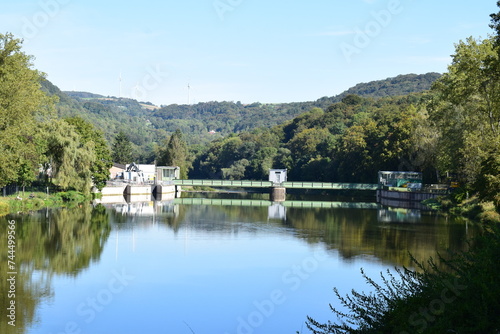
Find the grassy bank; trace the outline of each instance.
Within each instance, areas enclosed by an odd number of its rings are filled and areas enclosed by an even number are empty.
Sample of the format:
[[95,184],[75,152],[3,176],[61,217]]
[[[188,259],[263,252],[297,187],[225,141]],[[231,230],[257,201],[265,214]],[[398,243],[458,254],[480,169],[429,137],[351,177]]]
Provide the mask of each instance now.
[[423,202],[426,205],[443,213],[452,215],[465,217],[473,221],[488,224],[500,224],[500,214],[493,202],[489,202],[481,201],[476,194],[468,198],[466,194],[458,193],[453,195],[427,200]]
[[13,195],[5,197],[0,197],[0,215],[4,215],[15,212],[26,212],[38,210],[47,207],[55,207],[72,206],[87,202],[91,200],[90,197],[76,191],[69,191],[65,192],[60,192],[49,195],[43,192],[37,192]]

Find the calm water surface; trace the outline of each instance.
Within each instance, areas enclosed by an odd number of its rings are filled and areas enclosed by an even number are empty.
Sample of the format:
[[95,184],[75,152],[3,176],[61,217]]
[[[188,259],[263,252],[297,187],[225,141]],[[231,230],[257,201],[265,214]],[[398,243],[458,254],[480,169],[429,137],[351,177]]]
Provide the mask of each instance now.
[[[474,226],[419,211],[378,208],[375,204],[337,203],[325,208],[288,207],[255,200],[211,203],[199,200],[177,199],[173,201],[112,204],[44,211],[28,215],[13,215],[1,218],[1,276],[7,272],[7,220],[15,220],[17,236],[16,328],[7,324],[5,306],[10,302],[3,292],[0,333],[60,334],[161,333],[187,334],[218,333],[308,333],[304,324],[307,314],[322,322],[332,318],[328,303],[338,306],[332,289],[337,286],[342,293],[347,293],[352,289],[369,290],[359,271],[363,267],[370,277],[377,277],[381,271],[403,265],[411,266],[408,250],[419,259],[435,256],[437,251],[466,249],[466,239],[477,233]],[[5,279],[0,284],[2,291],[9,290]]]

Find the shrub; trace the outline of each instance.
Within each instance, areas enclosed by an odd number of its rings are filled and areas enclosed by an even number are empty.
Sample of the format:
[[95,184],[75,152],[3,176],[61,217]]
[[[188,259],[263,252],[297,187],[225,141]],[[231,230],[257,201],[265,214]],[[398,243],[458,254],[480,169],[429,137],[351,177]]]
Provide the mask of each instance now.
[[367,283],[374,288],[375,292],[368,294],[352,291],[351,295],[342,298],[336,289],[336,294],[342,305],[348,309],[348,313],[339,311],[330,305],[331,310],[339,317],[341,323],[319,323],[309,316],[306,325],[315,334],[332,334],[419,333],[497,333],[500,329],[500,286],[497,281],[500,274],[500,237],[497,228],[492,228],[493,232],[491,230],[475,240],[470,252],[457,254],[451,260],[439,259],[446,266],[442,269],[437,268],[431,258],[428,262],[429,266],[425,267],[414,260],[422,272],[414,272],[405,268],[396,270],[399,276],[397,279],[389,270],[387,276],[381,275],[383,284],[378,284],[364,274]]
[[64,202],[81,203],[83,203],[86,199],[86,198],[82,193],[75,191],[68,191],[66,192],[61,192],[56,195],[58,197]]
[[34,199],[29,200],[30,205],[32,210],[37,210],[42,208],[45,207],[45,201],[39,198],[32,198]]
[[479,214],[478,217],[480,220],[481,221],[488,224],[500,224],[500,214],[497,212],[493,210],[487,210],[489,211],[485,211]]
[[3,215],[5,215],[9,213],[10,208],[8,203],[0,201],[0,216]]

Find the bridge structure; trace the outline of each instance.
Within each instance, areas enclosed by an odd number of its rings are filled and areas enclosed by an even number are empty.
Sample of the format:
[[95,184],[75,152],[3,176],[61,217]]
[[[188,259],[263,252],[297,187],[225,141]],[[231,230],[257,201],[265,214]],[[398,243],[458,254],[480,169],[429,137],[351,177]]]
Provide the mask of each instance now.
[[380,188],[378,184],[360,183],[333,183],[317,182],[295,181],[288,181],[277,183],[270,181],[231,180],[208,180],[196,179],[190,180],[182,179],[178,179],[173,181],[176,187],[189,186],[205,186],[209,187],[236,188],[266,188],[270,189],[271,201],[285,201],[286,189],[308,189],[331,190],[354,190],[375,191]]

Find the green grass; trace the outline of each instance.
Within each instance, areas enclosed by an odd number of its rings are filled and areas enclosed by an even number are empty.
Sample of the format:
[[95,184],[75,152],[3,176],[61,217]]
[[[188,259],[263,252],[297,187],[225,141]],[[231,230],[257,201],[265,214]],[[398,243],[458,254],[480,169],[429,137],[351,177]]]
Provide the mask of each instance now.
[[2,216],[8,214],[10,211],[10,207],[8,203],[1,200],[0,201],[0,216]]
[[423,201],[422,203],[426,205],[432,209],[458,216],[465,217],[474,221],[490,224],[496,224],[500,223],[500,212],[498,212],[493,202],[488,202],[482,201],[475,195],[468,197],[463,191],[452,196],[445,196]]
[[29,192],[16,194],[5,197],[0,197],[0,215],[4,215],[15,212],[26,212],[39,210],[46,207],[53,207],[74,206],[88,201],[91,199],[80,192],[72,191],[60,192],[49,195],[43,192]]

